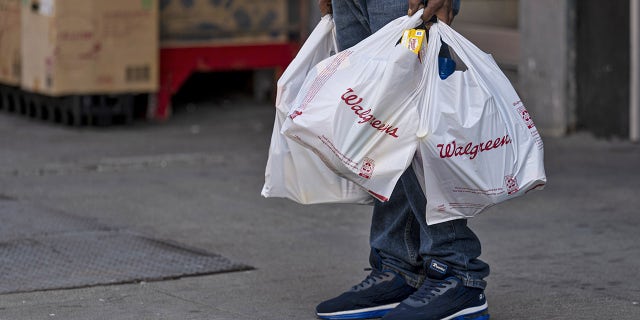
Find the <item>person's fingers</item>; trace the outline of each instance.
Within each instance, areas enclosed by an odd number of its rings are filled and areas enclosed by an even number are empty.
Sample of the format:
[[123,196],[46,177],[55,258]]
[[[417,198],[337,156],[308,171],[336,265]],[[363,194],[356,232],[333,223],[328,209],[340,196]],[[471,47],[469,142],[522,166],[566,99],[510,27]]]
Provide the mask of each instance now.
[[429,21],[435,16],[439,19],[448,24],[450,24],[452,20],[453,13],[451,0],[430,0],[424,10],[422,18],[425,22]]
[[435,13],[432,7],[427,6],[424,9],[422,17],[423,21],[427,22],[430,21],[434,14]]
[[[442,7],[442,8],[434,12],[429,14],[428,17],[426,15],[427,13],[425,8],[425,14],[423,14],[423,20],[427,21],[431,20],[432,19],[434,15],[440,20],[447,24],[451,24],[453,14],[451,8]],[[428,18],[429,20],[425,20]]]
[[452,19],[452,9],[449,2],[449,6],[443,6],[436,14],[437,18],[449,25],[451,23]]
[[410,16],[411,16],[416,12],[423,8],[424,6],[423,1],[419,0],[409,0],[408,4],[409,6],[408,13],[406,13]]
[[332,9],[331,0],[318,0],[318,6],[322,16],[323,16],[327,14],[332,14]]

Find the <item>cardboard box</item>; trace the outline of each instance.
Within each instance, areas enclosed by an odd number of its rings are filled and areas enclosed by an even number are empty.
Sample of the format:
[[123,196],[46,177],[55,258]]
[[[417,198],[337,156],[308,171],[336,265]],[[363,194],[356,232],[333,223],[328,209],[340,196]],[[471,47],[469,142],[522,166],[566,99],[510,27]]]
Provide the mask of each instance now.
[[160,30],[161,46],[166,47],[189,45],[231,44],[243,43],[285,42],[288,38],[288,19],[287,0],[226,0],[222,1],[200,0],[166,0],[161,2],[160,15]]
[[21,39],[20,16],[20,0],[0,0],[0,83],[10,85],[17,86],[20,84],[21,66],[21,52],[20,43]]
[[54,96],[72,94],[94,94],[138,92],[149,92],[156,91],[158,86],[158,0],[22,0],[22,75],[21,86],[25,90]]

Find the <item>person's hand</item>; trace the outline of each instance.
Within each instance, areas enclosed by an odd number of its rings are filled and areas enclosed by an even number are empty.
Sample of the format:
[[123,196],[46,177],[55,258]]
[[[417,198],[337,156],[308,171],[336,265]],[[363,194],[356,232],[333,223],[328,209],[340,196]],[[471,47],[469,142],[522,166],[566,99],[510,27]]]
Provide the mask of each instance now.
[[408,15],[410,16],[422,8],[424,8],[422,18],[426,25],[430,26],[430,21],[434,15],[443,22],[450,25],[453,21],[455,15],[454,14],[452,4],[452,0],[428,0],[426,8],[424,5],[424,1],[420,0],[409,0],[409,6]]
[[318,6],[321,13],[321,16],[323,16],[327,14],[332,14],[332,7],[331,0],[318,0]]

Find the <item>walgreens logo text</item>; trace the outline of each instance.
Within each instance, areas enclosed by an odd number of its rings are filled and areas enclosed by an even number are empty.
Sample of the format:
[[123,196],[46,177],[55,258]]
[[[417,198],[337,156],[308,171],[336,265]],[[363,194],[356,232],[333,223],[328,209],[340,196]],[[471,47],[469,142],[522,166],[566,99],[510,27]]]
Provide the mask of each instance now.
[[469,155],[469,159],[473,159],[481,152],[487,151],[499,148],[511,143],[512,141],[508,135],[503,136],[505,137],[497,138],[494,140],[489,140],[478,144],[471,142],[464,144],[464,143],[459,145],[455,140],[447,144],[438,144],[437,147],[439,150],[441,158],[449,158],[457,156]]
[[365,110],[365,108],[360,105],[364,100],[356,94],[350,94],[355,91],[349,87],[346,92],[341,96],[342,100],[347,104],[354,113],[360,120],[358,122],[359,124],[368,123],[370,126],[395,138],[398,138],[397,132],[398,128],[391,125],[385,123],[378,119],[372,114],[372,110],[370,108]]

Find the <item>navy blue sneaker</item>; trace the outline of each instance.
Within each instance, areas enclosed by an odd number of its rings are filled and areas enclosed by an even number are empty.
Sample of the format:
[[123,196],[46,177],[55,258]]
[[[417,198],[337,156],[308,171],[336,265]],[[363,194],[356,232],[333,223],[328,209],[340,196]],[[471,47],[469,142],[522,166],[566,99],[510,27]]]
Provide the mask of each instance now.
[[433,259],[430,268],[436,270],[435,274],[432,269],[427,272],[428,277],[417,291],[384,316],[382,320],[489,320],[488,308],[483,289],[477,288],[465,287],[460,279],[447,273],[448,266]]
[[417,290],[407,284],[404,278],[395,272],[387,270],[384,271],[372,270],[370,274],[359,284],[339,296],[321,303],[316,308],[316,314],[321,319],[339,320],[340,319],[363,319],[380,318]]

